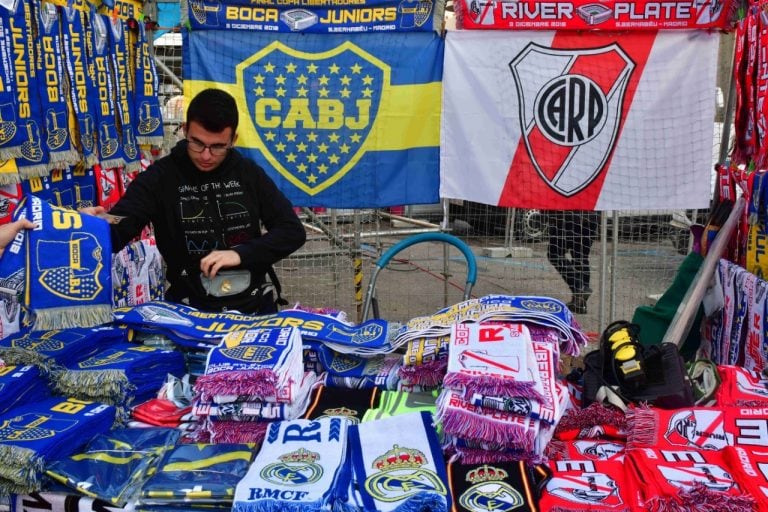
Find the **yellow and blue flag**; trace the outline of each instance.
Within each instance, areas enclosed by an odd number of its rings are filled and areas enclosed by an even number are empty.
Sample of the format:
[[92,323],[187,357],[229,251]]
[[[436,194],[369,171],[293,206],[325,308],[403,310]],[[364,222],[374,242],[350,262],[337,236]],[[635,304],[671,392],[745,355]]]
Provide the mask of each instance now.
[[441,84],[444,41],[436,34],[427,32],[372,34],[276,34],[248,31],[208,31],[192,31],[184,35],[184,93],[189,99],[205,88],[214,87],[228,91],[237,101],[240,113],[237,148],[262,166],[294,205],[354,208],[437,202],[439,181],[439,141]]

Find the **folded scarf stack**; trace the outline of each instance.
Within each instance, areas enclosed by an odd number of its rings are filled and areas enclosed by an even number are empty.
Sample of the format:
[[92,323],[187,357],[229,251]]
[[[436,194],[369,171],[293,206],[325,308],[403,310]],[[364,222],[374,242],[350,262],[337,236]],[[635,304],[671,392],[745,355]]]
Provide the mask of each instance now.
[[197,379],[193,387],[198,397],[193,413],[200,417],[205,417],[204,427],[210,432],[212,442],[261,442],[266,430],[266,422],[281,419],[290,420],[299,417],[306,409],[311,389],[317,378],[313,372],[304,373],[301,335],[295,327],[236,331],[226,335],[219,345],[210,350],[207,359],[205,373]]
[[408,344],[399,376],[408,384],[426,387],[435,386],[441,383],[447,367],[449,337],[452,326],[458,324],[484,322],[524,322],[529,325],[554,330],[559,350],[570,355],[578,355],[581,346],[586,345],[587,339],[567,307],[560,301],[548,297],[489,295],[481,298],[464,301],[443,309],[430,316],[413,318],[400,328],[391,344],[398,346]]
[[62,394],[90,400],[96,400],[117,406],[122,420],[127,418],[128,410],[131,405],[141,403],[155,396],[165,381],[168,374],[180,377],[185,373],[184,359],[180,352],[130,343],[118,343],[84,360],[69,366],[63,371],[54,376],[54,389]]
[[166,428],[149,428],[143,429],[122,428],[95,436],[82,450],[77,453],[55,461],[46,468],[47,476],[80,494],[101,500],[118,507],[124,507],[154,470],[155,465],[168,449],[174,447],[179,437],[179,431]]
[[75,453],[95,435],[107,432],[113,425],[115,418],[115,408],[105,404],[57,397],[53,397],[40,402],[19,406],[0,416],[0,459],[3,463],[0,467],[0,494],[19,493],[27,493],[40,490],[42,483],[43,470],[48,463]]
[[391,390],[397,389],[400,379],[398,375],[398,371],[401,365],[401,357],[396,354],[384,354],[364,357],[336,352],[324,345],[316,346],[316,352],[320,363],[324,371],[324,384],[331,387],[336,387],[358,389],[364,389],[377,388]]
[[27,403],[35,403],[47,398],[51,395],[47,380],[42,377],[38,368],[30,365],[24,366],[18,366],[10,365],[8,366],[0,366],[0,414],[3,414],[17,406]]
[[106,326],[87,328],[73,328],[57,330],[28,332],[21,335],[0,340],[0,357],[8,364],[33,364],[37,366],[46,374],[61,370],[66,367],[71,366],[117,343],[127,341],[127,331],[118,327]]
[[327,417],[316,420],[295,420],[271,424],[263,445],[247,474],[237,485],[232,512],[308,512],[330,511],[337,496],[345,490],[349,480],[348,467],[345,463],[347,458],[347,447],[348,421],[339,417]]
[[[452,509],[445,464],[431,416],[428,412],[415,412],[379,420],[349,426],[349,449],[352,465],[353,475],[339,506],[348,511],[411,512],[443,512]],[[397,437],[393,433],[403,433]]]
[[568,401],[568,391],[556,381],[555,375],[558,358],[557,344],[532,341],[529,329],[525,324],[499,324],[478,323],[454,325],[451,332],[448,369],[444,382],[444,388],[437,400],[437,416],[447,435],[446,449],[454,449],[464,463],[492,462],[516,460],[542,461],[544,449],[552,436],[555,424],[562,416]]
[[237,484],[245,476],[252,464],[257,451],[254,444],[182,444],[167,451],[158,466],[157,470],[143,485],[140,492],[138,510],[156,511],[177,510],[231,510]]

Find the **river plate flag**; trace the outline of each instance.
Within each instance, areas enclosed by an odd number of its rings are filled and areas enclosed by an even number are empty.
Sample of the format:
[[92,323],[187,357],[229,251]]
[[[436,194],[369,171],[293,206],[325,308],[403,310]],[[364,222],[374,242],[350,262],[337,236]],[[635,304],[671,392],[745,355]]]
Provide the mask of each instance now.
[[241,115],[237,148],[260,164],[294,205],[357,208],[438,202],[439,130],[443,40],[434,33],[343,34],[275,34],[245,31],[194,31],[184,34],[184,96],[190,98],[203,89],[213,87],[226,90],[236,98]]
[[487,204],[514,207],[600,210],[704,208],[709,205],[713,130],[717,35],[701,32],[586,33],[555,32],[452,31],[446,37],[441,136],[441,197],[470,200]]

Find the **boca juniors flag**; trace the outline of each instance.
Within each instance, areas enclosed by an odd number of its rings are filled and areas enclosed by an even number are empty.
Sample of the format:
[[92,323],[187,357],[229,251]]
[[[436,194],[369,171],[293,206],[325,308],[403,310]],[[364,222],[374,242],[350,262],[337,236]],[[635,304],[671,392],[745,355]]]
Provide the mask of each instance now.
[[508,207],[600,210],[705,208],[709,205],[712,156],[717,34],[693,32],[660,32],[610,33],[461,31],[447,33],[441,136],[441,197],[461,199]]
[[237,148],[262,166],[295,206],[355,207],[382,207],[403,204],[433,203],[438,201],[440,97],[444,41],[437,35],[429,32],[373,34],[276,34],[248,31],[195,31],[185,34],[184,89],[188,99],[203,89],[213,87],[228,91],[237,101],[240,113]]

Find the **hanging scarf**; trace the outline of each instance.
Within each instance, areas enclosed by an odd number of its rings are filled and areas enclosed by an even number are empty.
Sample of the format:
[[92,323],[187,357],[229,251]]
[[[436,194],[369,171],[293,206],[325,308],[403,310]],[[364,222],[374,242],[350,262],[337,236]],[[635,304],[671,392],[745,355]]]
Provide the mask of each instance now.
[[668,450],[653,448],[644,448],[628,452],[627,457],[633,463],[626,465],[635,472],[634,477],[643,484],[638,486],[644,497],[643,505],[646,510],[659,511],[671,510],[697,512],[703,510],[718,512],[727,512],[735,510],[753,510],[754,498],[747,496],[732,477],[722,451],[696,450]]
[[96,206],[96,184],[92,167],[86,167],[85,163],[81,160],[72,170],[72,175],[75,200],[75,209],[79,209],[94,206]]
[[247,474],[237,485],[232,512],[266,512],[277,511],[294,512],[330,510],[332,501],[342,480],[346,483],[344,476],[348,430],[346,420],[336,417],[329,417],[316,420],[297,420],[271,424],[263,445]]
[[36,63],[38,79],[39,96],[44,122],[44,140],[50,161],[49,168],[53,169],[76,164],[79,160],[79,156],[71,141],[69,130],[69,116],[66,79],[62,54],[64,50],[62,42],[58,7],[49,1],[31,0],[36,17],[38,53]]
[[367,411],[377,407],[383,393],[376,388],[368,389],[340,389],[321,385],[313,390],[309,406],[302,418],[307,419],[317,419],[332,416],[340,416],[346,418],[352,425],[360,422]]
[[280,329],[258,329],[234,332],[227,335],[220,344],[209,352],[204,375],[198,378],[194,385],[195,390],[203,400],[210,400],[216,395],[248,395],[263,399],[274,396],[281,402],[292,402],[295,398],[291,393],[291,383],[299,383],[303,376],[303,366],[301,358],[301,336],[296,328],[282,328]]
[[[6,184],[0,185],[0,201],[6,205],[6,209],[0,212],[0,225],[11,222],[12,216],[18,204],[23,197],[23,193],[21,184],[17,182],[10,184]],[[4,164],[0,162],[0,183],[2,183],[3,168],[9,166],[13,167],[13,172],[18,176],[14,160],[9,160]]]
[[[44,118],[39,95],[38,81],[43,79],[38,74],[35,64],[38,55],[36,34],[32,31],[34,14],[30,0],[19,0],[17,8],[11,19],[11,30],[15,37],[13,48],[16,83],[16,98],[18,130],[22,131],[24,139],[20,150],[21,156],[16,158],[17,168],[22,179],[46,176],[51,168],[49,164],[49,156],[43,143]],[[19,78],[23,76],[26,80],[24,86]]]
[[89,69],[90,63],[87,49],[90,45],[86,39],[88,35],[84,28],[88,18],[84,11],[71,7],[62,7],[63,54],[70,85],[69,89],[71,98],[70,104],[77,122],[72,124],[71,138],[79,149],[85,161],[85,167],[89,168],[98,162],[98,155],[96,145],[96,107],[98,103],[98,91],[94,78]]
[[116,306],[124,307],[136,305],[162,298],[164,287],[164,270],[161,256],[153,239],[149,240],[144,239],[132,242],[112,256],[112,274],[114,295],[113,302]]
[[[51,206],[32,195],[28,195],[17,208],[15,219],[24,217],[36,223],[36,227],[28,232],[28,237],[24,245],[27,271],[25,287],[24,303],[35,315],[33,330],[47,330],[74,327],[87,327],[109,322],[111,318],[111,287],[110,264],[111,254],[109,224],[102,219],[74,211]],[[9,252],[13,253],[16,248],[12,246]]]
[[107,25],[111,49],[110,53],[113,79],[113,87],[115,87],[116,111],[116,117],[122,137],[122,147],[124,159],[124,168],[130,172],[139,170],[141,166],[140,161],[141,157],[136,137],[133,116],[135,108],[134,99],[134,93],[130,71],[131,66],[127,42],[127,28],[124,21],[117,17],[109,17]]
[[101,500],[122,508],[132,496],[138,491],[141,484],[154,470],[154,465],[166,450],[173,447],[179,438],[179,432],[172,429],[161,428],[131,429],[122,428],[95,436],[80,452],[58,460],[46,468],[46,474],[54,480],[81,494]]
[[121,198],[120,179],[120,169],[116,167],[114,168],[106,168],[101,165],[97,164],[93,166],[97,188],[97,204],[105,208],[105,210],[110,210],[117,202]]
[[155,61],[151,54],[144,23],[138,22],[139,33],[136,43],[135,75],[136,81],[135,113],[134,117],[138,120],[137,129],[137,140],[139,144],[146,144],[158,146],[162,145],[164,136],[162,115],[158,97],[158,76]]
[[117,101],[115,94],[117,89],[114,84],[115,79],[111,71],[110,21],[109,17],[97,13],[92,5],[88,18],[89,22],[83,27],[86,37],[90,37],[90,47],[89,60],[92,64],[94,72],[94,83],[98,92],[95,112],[97,129],[99,163],[104,168],[113,168],[123,166],[125,162],[125,156],[117,128],[116,106]]
[[178,505],[181,501],[191,505],[197,503],[202,504],[231,503],[236,485],[246,474],[253,461],[257,450],[253,444],[183,444],[167,451],[153,476],[142,485],[139,503]]
[[632,487],[621,463],[615,461],[567,460],[550,463],[552,477],[547,483],[539,502],[542,510],[556,512],[580,512],[585,510],[596,511],[631,512],[634,503]]
[[[17,105],[14,60],[14,45],[23,46],[27,43],[24,38],[23,29],[19,27],[11,12],[0,6],[0,160],[8,160],[21,156],[21,146],[25,139],[26,134],[17,120],[19,111]],[[12,183],[9,173],[3,172],[0,176],[0,184]]]
[[539,512],[539,487],[540,482],[537,473],[523,462],[483,464],[464,464],[453,461],[447,465],[447,473],[453,504],[453,512],[471,512],[505,510],[520,512]]
[[[451,510],[451,501],[443,457],[430,413],[420,412],[349,426],[351,460],[365,510],[376,510],[382,512],[433,512]],[[408,433],[402,436],[392,436],[397,432]]]
[[94,435],[108,431],[114,422],[115,411],[113,407],[97,403],[54,397],[43,401],[21,405],[0,416],[0,459],[4,461],[0,468],[0,491],[29,492],[40,489],[43,469],[47,463],[70,455],[79,449]]

